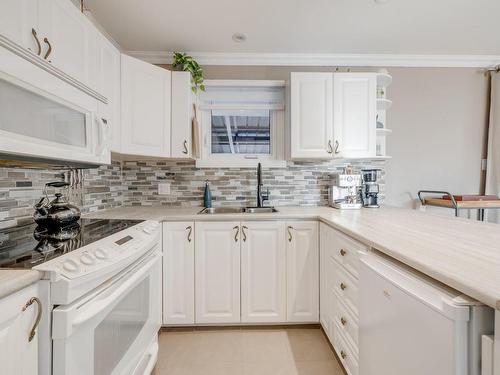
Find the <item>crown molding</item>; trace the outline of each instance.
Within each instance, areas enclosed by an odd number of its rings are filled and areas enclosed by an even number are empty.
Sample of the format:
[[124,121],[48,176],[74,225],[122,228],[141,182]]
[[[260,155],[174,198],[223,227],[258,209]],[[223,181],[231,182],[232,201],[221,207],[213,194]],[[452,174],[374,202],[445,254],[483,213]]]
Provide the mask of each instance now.
[[[421,55],[371,54],[330,54],[274,53],[232,53],[210,52],[186,52],[192,56],[202,65],[225,65],[278,66],[351,66],[374,67],[443,67],[486,68],[498,65],[500,61],[500,56],[490,55]],[[155,64],[170,64],[173,54],[169,52],[127,51],[127,55]]]

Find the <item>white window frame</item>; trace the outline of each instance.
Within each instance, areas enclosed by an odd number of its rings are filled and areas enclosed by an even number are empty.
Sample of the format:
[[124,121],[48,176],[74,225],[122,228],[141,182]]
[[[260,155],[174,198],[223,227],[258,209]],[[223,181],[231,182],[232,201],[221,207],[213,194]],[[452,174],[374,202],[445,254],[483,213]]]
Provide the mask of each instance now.
[[[286,161],[284,156],[285,134],[285,122],[284,103],[265,103],[259,104],[253,103],[231,104],[205,104],[199,100],[200,105],[199,110],[200,128],[200,159],[196,159],[196,166],[200,168],[218,168],[222,167],[233,168],[255,168],[259,162],[266,167],[286,167]],[[212,135],[211,132],[211,116],[212,110],[248,110],[265,109],[270,111],[271,154],[211,154],[211,148]],[[205,80],[207,87],[214,86],[237,87],[283,87],[284,91],[285,82],[281,81],[217,80]]]

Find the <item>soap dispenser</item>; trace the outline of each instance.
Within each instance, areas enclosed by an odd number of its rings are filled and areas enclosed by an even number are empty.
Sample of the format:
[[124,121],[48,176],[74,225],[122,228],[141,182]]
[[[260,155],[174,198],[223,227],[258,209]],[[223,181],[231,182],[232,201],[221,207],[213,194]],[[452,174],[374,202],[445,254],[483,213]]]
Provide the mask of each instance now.
[[204,207],[207,208],[211,208],[212,206],[212,197],[209,185],[209,181],[207,179],[205,183],[204,198]]

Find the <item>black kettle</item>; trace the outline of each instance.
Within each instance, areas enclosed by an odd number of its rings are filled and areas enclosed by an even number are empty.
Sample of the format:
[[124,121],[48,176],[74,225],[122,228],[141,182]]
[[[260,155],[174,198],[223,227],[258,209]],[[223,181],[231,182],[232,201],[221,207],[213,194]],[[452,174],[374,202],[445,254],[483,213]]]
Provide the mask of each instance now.
[[58,181],[45,184],[44,196],[35,206],[34,220],[39,225],[47,227],[61,227],[75,222],[79,220],[81,216],[81,211],[77,206],[70,204],[66,197],[61,193],[55,193],[55,199],[50,200],[47,194],[47,187],[61,188],[70,186],[67,182]]

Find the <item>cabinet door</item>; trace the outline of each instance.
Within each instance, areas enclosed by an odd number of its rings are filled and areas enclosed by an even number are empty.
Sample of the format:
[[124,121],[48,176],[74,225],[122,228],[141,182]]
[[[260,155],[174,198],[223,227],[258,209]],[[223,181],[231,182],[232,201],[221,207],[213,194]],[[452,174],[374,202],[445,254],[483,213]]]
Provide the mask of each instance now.
[[32,375],[38,373],[38,352],[39,348],[38,341],[38,328],[34,337],[29,341],[30,333],[36,321],[37,315],[41,313],[40,308],[36,302],[31,304],[23,309],[32,297],[40,297],[36,283],[20,291],[10,295],[0,300],[0,364],[2,374],[15,375]]
[[299,159],[303,158],[308,159],[327,159],[332,157],[333,148],[332,144],[333,140],[333,103],[332,99],[333,89],[333,73],[291,73],[291,159]]
[[241,231],[239,222],[197,222],[195,230],[195,295],[196,323],[240,323],[240,247]]
[[99,115],[107,124],[109,131],[109,140],[111,151],[120,152],[121,141],[120,106],[120,91],[121,83],[120,70],[121,68],[120,63],[121,53],[107,38],[102,35],[98,35],[97,43],[98,57],[97,75],[98,79],[98,83],[97,88],[100,93],[108,99],[107,105],[99,101]]
[[171,124],[172,128],[171,143],[171,156],[174,158],[190,158],[192,155],[192,120],[194,113],[193,105],[195,102],[195,98],[191,88],[191,77],[189,72],[180,72],[172,71],[172,89]]
[[121,149],[122,153],[147,156],[170,157],[170,106],[171,72],[167,70],[122,54],[121,59],[121,104],[122,142]]
[[286,260],[285,223],[277,222],[242,222],[241,265],[241,321],[247,323],[258,322],[286,322]]
[[40,12],[39,20],[40,24],[40,40],[42,44],[42,57],[48,52],[49,42],[52,50],[47,60],[70,76],[83,83],[94,88],[96,83],[95,76],[95,66],[97,62],[96,53],[97,32],[90,22],[71,1],[65,0],[53,0],[49,1],[43,1],[39,8]]
[[319,322],[319,255],[318,232],[318,222],[287,222],[287,238],[286,242],[287,246],[287,320],[290,322]]
[[370,157],[376,156],[376,73],[335,73],[334,76],[334,151],[336,157],[345,158]]
[[194,324],[194,318],[194,222],[167,222],[163,224],[163,325],[184,324]]
[[[31,50],[36,53],[39,51],[36,43],[35,38],[32,34],[32,29],[34,29],[36,33],[39,33],[38,26],[38,0],[3,0],[0,4],[0,35],[7,38],[20,46]],[[37,38],[41,38],[39,34]]]

